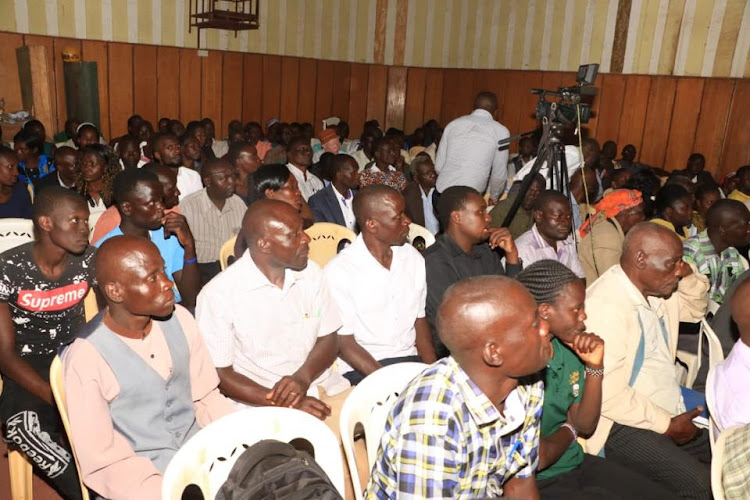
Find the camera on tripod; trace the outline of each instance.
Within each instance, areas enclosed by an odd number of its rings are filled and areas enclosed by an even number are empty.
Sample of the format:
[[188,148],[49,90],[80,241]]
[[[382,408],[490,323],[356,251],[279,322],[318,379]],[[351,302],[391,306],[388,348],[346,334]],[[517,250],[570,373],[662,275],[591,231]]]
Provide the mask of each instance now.
[[[541,89],[532,89],[531,92],[540,96],[534,112],[536,118],[540,120],[546,118],[553,122],[557,122],[564,126],[575,125],[579,120],[579,109],[580,111],[580,123],[588,123],[591,113],[590,103],[581,102],[583,97],[596,95],[596,89],[593,85],[598,74],[599,64],[588,64],[579,66],[576,80],[579,85],[566,87],[561,87],[556,91]],[[547,96],[559,98],[555,100],[547,100]]]

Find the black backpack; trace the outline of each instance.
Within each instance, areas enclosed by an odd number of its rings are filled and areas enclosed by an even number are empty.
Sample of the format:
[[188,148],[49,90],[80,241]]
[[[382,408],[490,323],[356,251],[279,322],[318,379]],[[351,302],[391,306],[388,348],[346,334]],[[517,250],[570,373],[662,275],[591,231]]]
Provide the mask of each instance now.
[[310,499],[331,500],[342,500],[342,497],[323,470],[309,453],[303,451],[299,451],[289,444],[274,440],[262,440],[247,448],[240,456],[232,468],[227,479],[222,486],[216,496],[216,500],[306,500]]

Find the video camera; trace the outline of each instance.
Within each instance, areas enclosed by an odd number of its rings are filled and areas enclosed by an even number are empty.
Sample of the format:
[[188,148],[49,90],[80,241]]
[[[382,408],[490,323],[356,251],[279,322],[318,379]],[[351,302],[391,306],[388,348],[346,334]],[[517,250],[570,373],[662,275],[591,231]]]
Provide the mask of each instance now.
[[[588,123],[591,113],[590,103],[581,102],[583,97],[596,95],[596,89],[593,85],[598,74],[599,64],[588,64],[579,66],[576,80],[579,85],[566,87],[561,87],[556,91],[541,89],[531,89],[532,94],[539,95],[540,99],[535,108],[535,117],[540,120],[546,117],[552,121],[565,126],[575,125],[578,120],[578,112],[576,108],[580,107],[580,123]],[[560,98],[555,101],[547,101],[547,96]]]

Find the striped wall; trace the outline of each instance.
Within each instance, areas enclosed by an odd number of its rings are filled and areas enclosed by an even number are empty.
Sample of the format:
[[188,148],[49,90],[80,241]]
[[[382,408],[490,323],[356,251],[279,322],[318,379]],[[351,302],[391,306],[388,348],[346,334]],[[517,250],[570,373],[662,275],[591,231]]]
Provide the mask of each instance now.
[[[237,34],[221,30],[207,30],[201,41],[202,48],[368,63],[422,67],[574,71],[580,63],[601,62],[601,72],[635,74],[734,77],[750,77],[750,0],[260,0],[261,29]],[[188,28],[188,0],[0,0],[0,30],[84,39],[196,48],[196,32]]]

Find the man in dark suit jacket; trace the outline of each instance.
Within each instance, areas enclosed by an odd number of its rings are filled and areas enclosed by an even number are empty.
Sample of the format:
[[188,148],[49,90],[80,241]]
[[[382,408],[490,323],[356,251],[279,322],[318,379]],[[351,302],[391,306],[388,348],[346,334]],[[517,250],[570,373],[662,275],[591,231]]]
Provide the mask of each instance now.
[[35,183],[35,189],[37,193],[43,189],[50,186],[56,185],[68,188],[75,191],[75,183],[78,170],[78,163],[79,155],[77,151],[72,148],[67,146],[57,148],[54,157],[54,162],[55,170],[50,173]]
[[332,159],[331,167],[332,182],[322,190],[314,194],[309,198],[308,203],[313,213],[315,222],[328,222],[347,227],[354,232],[357,228],[352,205],[355,189],[359,182],[359,169],[356,160],[347,154],[338,154]]
[[[411,162],[412,175],[415,181],[409,183],[402,193],[405,199],[406,205],[406,214],[412,219],[413,223],[424,227],[434,234],[439,233],[440,227],[435,209],[435,205],[434,200],[437,175],[434,165],[430,157],[426,155],[419,155]],[[426,209],[425,200],[429,200],[428,208]]]
[[717,184],[710,172],[704,170],[705,166],[705,156],[699,153],[692,153],[689,157],[685,169],[676,171],[684,173],[688,177],[697,185],[717,185]]

